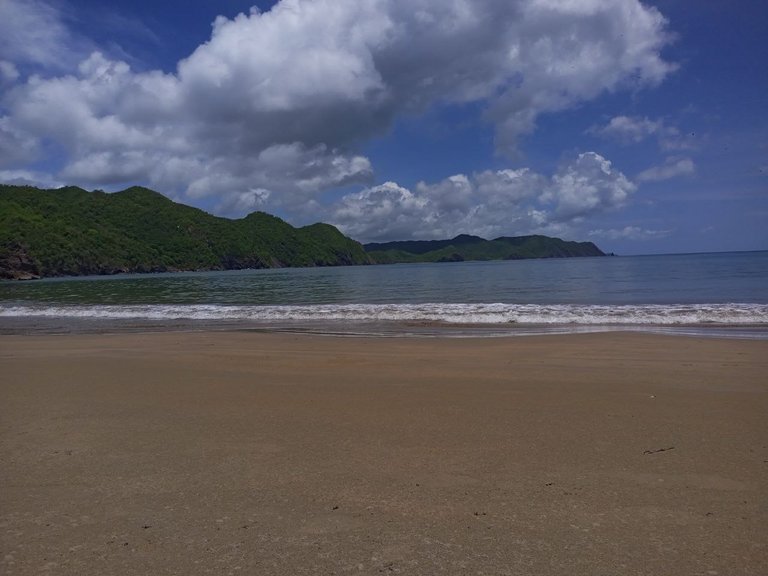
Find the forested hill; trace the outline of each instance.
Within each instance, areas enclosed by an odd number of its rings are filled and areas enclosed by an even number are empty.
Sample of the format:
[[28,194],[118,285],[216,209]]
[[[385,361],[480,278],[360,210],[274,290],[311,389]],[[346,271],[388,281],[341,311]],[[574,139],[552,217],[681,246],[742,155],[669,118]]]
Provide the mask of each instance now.
[[366,252],[378,263],[420,262],[443,262],[481,260],[504,260],[534,258],[552,258],[598,256],[606,256],[593,242],[580,242],[566,241],[541,235],[534,235],[515,237],[500,237],[493,240],[487,240],[480,237],[468,235],[459,235],[452,239],[446,240],[416,241],[401,241],[382,243],[370,243],[365,245]]
[[359,243],[346,237],[333,226],[320,223],[297,229],[277,217],[257,211],[242,219],[232,220],[213,216],[201,210],[174,202],[159,193],[140,187],[133,187],[117,193],[91,192],[75,187],[47,190],[22,186],[0,185],[0,278],[30,278],[50,276],[191,270],[206,270],[306,266],[327,266],[371,263],[370,258]]

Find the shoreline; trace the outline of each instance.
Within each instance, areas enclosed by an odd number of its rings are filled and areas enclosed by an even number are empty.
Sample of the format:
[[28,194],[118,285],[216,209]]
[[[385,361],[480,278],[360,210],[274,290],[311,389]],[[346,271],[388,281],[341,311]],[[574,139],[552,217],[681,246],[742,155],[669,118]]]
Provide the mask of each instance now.
[[33,574],[260,573],[269,574],[378,573],[665,574],[768,574],[768,483],[768,382],[768,345],[765,341],[685,337],[622,332],[499,338],[333,338],[293,333],[171,332],[0,336],[0,463],[0,567],[8,576]]
[[205,333],[248,332],[268,334],[300,334],[350,338],[510,338],[580,334],[634,333],[709,338],[768,340],[768,324],[716,324],[710,323],[650,324],[506,323],[463,323],[423,320],[343,321],[339,320],[293,321],[280,321],[270,322],[241,319],[201,320],[184,318],[158,319],[132,318],[126,319],[96,318],[0,316],[0,336],[116,334],[179,332]]
[[[4,283],[23,283],[78,280],[125,279],[152,277],[170,277],[203,273],[247,273],[255,271],[263,271],[293,269],[344,268],[372,266],[393,266],[435,264],[445,265],[458,262],[436,261],[374,262],[336,264],[329,266],[308,265],[304,266],[275,266],[248,268],[222,268],[176,269],[141,271],[123,271],[88,274],[35,276],[19,278],[0,277],[0,286]],[[754,249],[715,251],[620,254],[612,252],[607,252],[600,255],[588,255],[557,257],[540,256],[519,258],[510,260],[501,258],[491,259],[461,260],[460,263],[485,263],[536,260],[546,261],[551,260],[602,258],[652,258],[662,256],[698,256],[738,254],[751,254],[768,252],[765,248]]]

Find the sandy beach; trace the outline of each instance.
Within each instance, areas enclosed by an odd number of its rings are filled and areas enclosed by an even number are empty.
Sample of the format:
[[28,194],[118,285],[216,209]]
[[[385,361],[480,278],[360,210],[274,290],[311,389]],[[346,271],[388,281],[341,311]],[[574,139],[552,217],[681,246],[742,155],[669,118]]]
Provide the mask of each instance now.
[[171,333],[0,337],[0,572],[6,575],[317,574],[768,575],[768,342],[629,333],[558,335],[486,339],[348,338],[243,332]]

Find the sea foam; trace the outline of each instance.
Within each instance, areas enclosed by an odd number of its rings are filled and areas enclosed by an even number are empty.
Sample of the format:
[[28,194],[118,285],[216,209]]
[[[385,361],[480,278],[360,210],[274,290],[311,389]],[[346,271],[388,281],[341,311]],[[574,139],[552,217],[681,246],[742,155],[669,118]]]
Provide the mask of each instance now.
[[661,326],[690,325],[768,325],[768,304],[679,304],[612,305],[467,303],[462,304],[425,303],[421,304],[337,304],[315,305],[210,305],[204,304],[182,305],[84,305],[6,304],[0,305],[0,317],[31,318],[153,320],[245,321],[270,323],[312,321],[335,322],[432,322],[453,324],[522,325],[591,325],[614,326],[652,325]]

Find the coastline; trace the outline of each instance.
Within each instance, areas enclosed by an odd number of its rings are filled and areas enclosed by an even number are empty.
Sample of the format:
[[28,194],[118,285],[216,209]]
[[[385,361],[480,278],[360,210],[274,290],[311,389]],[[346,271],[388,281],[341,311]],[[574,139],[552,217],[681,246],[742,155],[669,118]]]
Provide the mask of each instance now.
[[535,335],[524,338],[330,338],[317,335],[240,330],[0,336],[0,408],[1,436],[0,563],[5,574],[69,573],[73,574],[216,573],[469,573],[591,574],[610,573],[763,574],[768,572],[767,483],[768,344],[763,340],[718,339],[631,332]]
[[662,324],[516,323],[451,322],[430,320],[396,320],[352,319],[345,321],[337,319],[295,320],[253,320],[245,318],[215,319],[126,317],[122,318],[82,316],[4,316],[0,313],[0,336],[117,334],[179,332],[250,332],[268,334],[292,334],[352,338],[434,338],[438,339],[507,338],[586,334],[634,333],[705,338],[768,340],[768,323],[684,323]]

